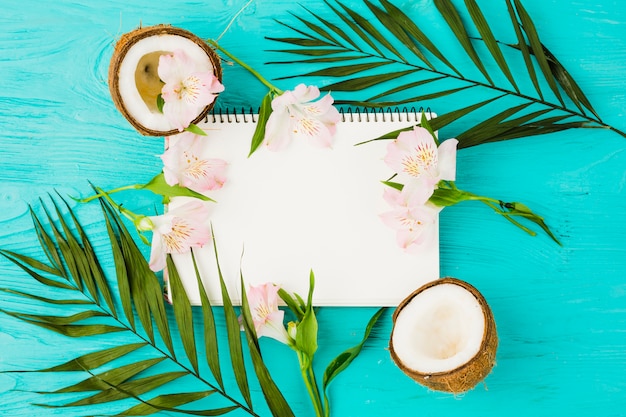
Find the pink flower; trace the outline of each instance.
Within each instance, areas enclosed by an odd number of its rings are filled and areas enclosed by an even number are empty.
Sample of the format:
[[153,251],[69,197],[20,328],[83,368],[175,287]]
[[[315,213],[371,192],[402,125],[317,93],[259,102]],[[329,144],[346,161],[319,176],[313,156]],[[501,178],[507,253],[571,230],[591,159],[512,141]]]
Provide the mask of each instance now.
[[320,96],[320,92],[317,87],[298,84],[293,91],[286,91],[272,101],[272,112],[267,122],[264,141],[269,150],[283,149],[288,145],[292,138],[296,139],[303,138],[320,147],[330,147],[336,130],[336,125],[340,120],[340,114],[333,106],[334,99],[328,94],[316,102],[311,102]]
[[162,97],[164,101],[163,113],[173,126],[181,132],[201,113],[204,108],[215,100],[216,94],[224,90],[224,87],[215,76],[212,69],[205,64],[194,62],[183,50],[177,50],[170,54],[160,56],[158,70],[159,77],[165,84],[162,89]]
[[290,338],[283,324],[284,312],[278,309],[278,293],[279,287],[270,283],[266,283],[258,286],[250,286],[247,292],[247,296],[250,309],[256,332],[258,337],[267,336],[286,344],[291,344]]
[[165,268],[167,253],[184,253],[195,247],[201,247],[210,241],[211,236],[207,221],[209,213],[206,203],[195,199],[170,210],[164,215],[146,217],[140,224],[141,230],[152,230],[151,254],[149,264],[152,271],[159,271]]
[[174,185],[179,184],[201,194],[205,194],[209,191],[220,189],[226,180],[225,173],[227,162],[221,159],[207,158],[201,155],[202,141],[207,139],[189,132],[184,132],[168,139],[171,145],[166,152],[160,156],[164,164],[163,169],[165,180],[170,185]]
[[432,192],[425,183],[404,187],[402,191],[391,188],[384,189],[384,199],[392,206],[392,210],[381,215],[383,222],[396,231],[396,239],[399,246],[409,253],[418,253],[420,246],[429,243],[435,235],[437,216],[441,208],[427,202]]
[[454,181],[456,173],[456,148],[458,143],[458,139],[449,139],[443,142],[438,148],[432,135],[424,128],[417,126],[411,131],[401,132],[396,140],[388,144],[385,162],[398,174],[397,181],[404,184],[416,180],[424,181],[434,190],[439,180],[447,180]]

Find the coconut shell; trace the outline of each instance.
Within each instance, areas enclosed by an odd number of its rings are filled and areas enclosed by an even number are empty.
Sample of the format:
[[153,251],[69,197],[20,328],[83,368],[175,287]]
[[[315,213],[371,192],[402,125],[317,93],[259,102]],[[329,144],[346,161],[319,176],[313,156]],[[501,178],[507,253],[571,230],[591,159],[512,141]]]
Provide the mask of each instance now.
[[[401,302],[393,314],[393,320],[394,326],[392,330],[389,347],[391,356],[398,367],[406,374],[420,384],[437,391],[456,393],[466,392],[474,387],[490,373],[495,363],[498,340],[495,321],[492,312],[482,294],[470,284],[456,278],[446,277],[426,284],[419,288]],[[463,365],[449,371],[437,373],[421,373],[404,365],[396,354],[392,343],[396,320],[401,311],[415,296],[428,289],[440,284],[452,284],[460,286],[472,294],[482,308],[485,320],[485,329],[481,345],[477,354]]]
[[[133,118],[124,103],[120,92],[119,73],[120,67],[127,53],[131,47],[141,40],[153,36],[174,35],[186,38],[199,46],[207,55],[214,69],[214,75],[222,82],[222,70],[219,57],[209,45],[197,36],[188,31],[168,25],[161,24],[147,27],[141,27],[123,35],[116,44],[114,49],[109,68],[108,77],[109,89],[114,103],[116,107],[129,122],[142,134],[148,136],[166,136],[180,133],[175,129],[165,131],[155,130],[143,125]],[[204,108],[202,112],[191,122],[196,124],[203,120],[208,113],[213,108],[215,101]]]

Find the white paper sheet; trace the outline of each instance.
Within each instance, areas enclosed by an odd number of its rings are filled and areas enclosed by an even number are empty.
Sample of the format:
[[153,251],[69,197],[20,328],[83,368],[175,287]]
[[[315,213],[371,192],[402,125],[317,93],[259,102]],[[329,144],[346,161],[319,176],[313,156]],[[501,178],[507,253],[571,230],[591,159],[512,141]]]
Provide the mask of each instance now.
[[[383,161],[388,141],[383,140],[355,146],[355,144],[413,124],[417,116],[413,113],[391,114],[370,116],[352,114],[339,124],[332,149],[321,149],[304,142],[293,142],[286,150],[273,152],[261,147],[248,159],[249,146],[256,124],[250,121],[252,117],[231,116],[231,122],[216,120],[200,125],[207,133],[205,155],[228,161],[227,181],[222,189],[210,194],[217,202],[211,205],[210,221],[213,227],[221,268],[234,303],[240,303],[240,269],[247,285],[273,282],[291,293],[296,292],[306,299],[311,269],[315,275],[314,305],[339,306],[394,306],[422,284],[439,278],[439,235],[417,255],[407,254],[396,244],[395,231],[384,225],[379,216],[390,208],[383,199],[384,181],[394,174]],[[212,303],[221,305],[221,295],[213,246],[209,245],[194,251],[204,285]],[[191,258],[188,254],[173,256],[191,302],[199,305],[200,300]],[[181,204],[182,199],[175,198],[171,205]]]

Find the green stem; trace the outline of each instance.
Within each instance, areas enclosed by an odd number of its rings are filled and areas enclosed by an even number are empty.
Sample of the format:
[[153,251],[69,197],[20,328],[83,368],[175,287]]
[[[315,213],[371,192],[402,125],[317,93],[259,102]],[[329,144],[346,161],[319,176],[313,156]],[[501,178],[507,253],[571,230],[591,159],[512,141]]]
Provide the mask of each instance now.
[[279,95],[283,93],[283,91],[279,89],[262,76],[262,75],[247,64],[238,58],[222,47],[215,41],[209,38],[206,42],[218,50],[245,69],[255,76],[260,82],[266,86],[273,92]]
[[[134,185],[129,185],[117,188],[111,190],[106,192],[102,191],[92,196],[82,199],[76,201],[83,203],[87,203],[96,199],[104,197],[106,198],[107,195],[121,191],[139,189],[145,185],[139,184],[132,184]],[[112,202],[110,199],[108,201]]]
[[[138,215],[116,203],[110,196],[108,193],[101,189],[96,187],[97,194],[93,197],[101,198],[100,197],[104,198],[114,207],[125,217],[131,221],[132,221],[135,226],[137,226],[141,220],[146,217],[142,215]],[[121,189],[117,189],[110,191],[112,192],[121,191]],[[126,186],[131,187],[133,186]],[[127,187],[120,187],[125,188]],[[126,188],[129,189],[133,188]]]
[[[301,352],[297,352],[298,359],[300,364],[301,374],[314,408],[316,417],[325,417],[324,409],[322,403],[320,393],[312,366],[312,361],[307,358],[304,358]],[[306,359],[306,365],[304,362]]]

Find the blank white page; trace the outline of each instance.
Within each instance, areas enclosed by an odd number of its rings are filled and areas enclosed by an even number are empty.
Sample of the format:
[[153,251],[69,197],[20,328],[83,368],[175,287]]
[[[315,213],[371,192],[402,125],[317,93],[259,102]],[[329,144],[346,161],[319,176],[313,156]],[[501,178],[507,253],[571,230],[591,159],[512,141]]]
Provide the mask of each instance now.
[[[395,232],[382,222],[379,215],[391,209],[383,199],[384,184],[380,183],[395,174],[383,162],[389,140],[381,140],[357,146],[355,144],[413,124],[420,113],[388,113],[383,116],[363,115],[349,114],[338,125],[332,149],[318,148],[309,143],[293,141],[286,150],[271,151],[262,146],[248,158],[250,143],[256,125],[249,116],[231,116],[230,124],[225,117],[199,125],[208,133],[203,155],[228,161],[227,181],[221,189],[210,194],[217,202],[211,205],[210,218],[219,255],[220,264],[231,297],[236,304],[241,300],[240,270],[247,285],[273,282],[289,292],[299,294],[306,299],[311,269],[315,275],[314,305],[323,306],[394,306],[422,284],[439,278],[439,235],[417,255],[405,253],[396,243]],[[212,243],[194,251],[204,285],[212,303],[221,304],[221,295],[214,251]],[[173,256],[191,302],[199,305],[200,299],[190,254]],[[175,198],[170,205],[181,204],[182,198]]]

